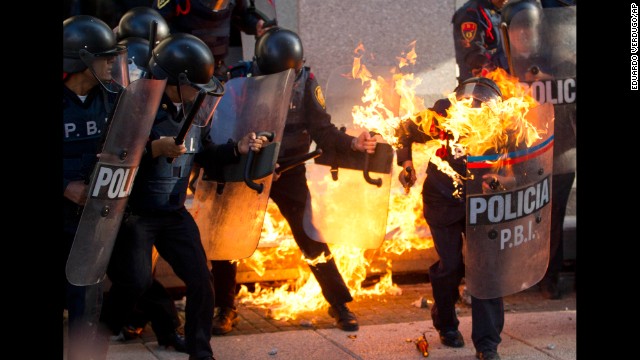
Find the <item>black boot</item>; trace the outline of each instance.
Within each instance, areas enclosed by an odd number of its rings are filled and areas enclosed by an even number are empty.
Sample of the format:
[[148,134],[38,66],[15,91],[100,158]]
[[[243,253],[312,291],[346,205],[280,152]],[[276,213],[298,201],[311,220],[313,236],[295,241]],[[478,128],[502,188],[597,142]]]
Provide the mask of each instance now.
[[157,337],[158,343],[160,346],[164,346],[166,348],[173,347],[176,351],[180,352],[187,353],[185,338],[180,334],[176,330],[171,333],[161,337]]
[[337,327],[344,331],[356,331],[360,328],[356,317],[354,313],[350,311],[346,304],[341,304],[329,307],[328,314],[336,320]]
[[240,320],[238,317],[237,310],[229,307],[219,308],[217,314],[213,317],[212,332],[213,335],[223,335],[231,331],[233,326],[237,324]]

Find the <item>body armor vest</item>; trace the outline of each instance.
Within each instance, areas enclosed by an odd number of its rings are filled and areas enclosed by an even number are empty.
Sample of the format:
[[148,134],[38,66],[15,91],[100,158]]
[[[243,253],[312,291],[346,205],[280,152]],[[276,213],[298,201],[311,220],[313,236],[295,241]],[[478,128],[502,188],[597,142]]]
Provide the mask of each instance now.
[[[203,128],[192,125],[183,142],[188,151],[169,163],[166,157],[161,156],[154,159],[144,159],[139,169],[129,201],[132,210],[153,210],[170,211],[179,209],[184,206],[190,174],[194,161],[195,154],[200,151],[202,146],[201,139]],[[174,137],[179,133],[184,121],[176,122],[168,112],[162,110],[158,111],[158,118],[165,117],[154,125],[152,132],[161,137],[167,136]]]

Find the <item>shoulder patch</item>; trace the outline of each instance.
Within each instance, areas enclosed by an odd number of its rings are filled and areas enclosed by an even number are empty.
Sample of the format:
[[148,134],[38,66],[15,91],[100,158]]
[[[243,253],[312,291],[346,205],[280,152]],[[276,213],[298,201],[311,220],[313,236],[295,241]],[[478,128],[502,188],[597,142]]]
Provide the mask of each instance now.
[[309,79],[314,79],[315,77],[315,75],[314,74],[310,72],[309,75]]
[[317,85],[314,91],[314,93],[316,100],[322,107],[322,108],[326,110],[326,106],[324,97],[321,89],[319,85]]
[[157,5],[158,9],[160,9],[167,5],[171,0],[157,0]]
[[461,24],[461,30],[464,42],[465,42],[465,47],[470,47],[470,43],[475,37],[478,26],[475,22],[465,22]]

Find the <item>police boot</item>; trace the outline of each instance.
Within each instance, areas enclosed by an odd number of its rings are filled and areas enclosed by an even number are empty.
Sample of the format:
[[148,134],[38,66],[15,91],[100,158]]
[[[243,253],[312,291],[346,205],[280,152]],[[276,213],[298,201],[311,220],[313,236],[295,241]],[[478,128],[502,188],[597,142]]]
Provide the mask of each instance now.
[[237,310],[229,307],[225,307],[223,308],[219,308],[217,314],[213,317],[212,332],[213,335],[223,335],[231,331],[233,326],[236,325],[239,321]]
[[342,304],[329,306],[328,314],[336,320],[337,327],[344,331],[356,331],[360,328],[356,317],[354,313],[350,311],[346,304]]
[[163,346],[166,348],[173,347],[176,351],[180,352],[187,353],[185,338],[176,331],[174,331],[169,334],[161,337],[157,337],[158,345]]

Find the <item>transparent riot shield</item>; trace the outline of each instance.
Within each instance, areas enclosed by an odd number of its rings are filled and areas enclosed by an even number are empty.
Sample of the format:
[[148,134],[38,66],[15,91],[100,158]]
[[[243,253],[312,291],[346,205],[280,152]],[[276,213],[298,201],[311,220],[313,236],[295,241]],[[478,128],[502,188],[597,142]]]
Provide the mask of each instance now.
[[539,19],[522,12],[515,14],[508,28],[514,72],[524,86],[528,86],[531,94],[540,104],[549,103],[553,104],[555,117],[554,126],[555,139],[554,146],[554,174],[562,174],[576,171],[576,97],[577,93],[576,82],[576,5],[567,7],[545,8],[540,12]]
[[[554,136],[552,123],[553,115],[553,107],[548,103],[530,109],[525,118],[538,129],[547,129],[532,146],[500,155],[469,156],[467,167],[474,179],[467,181],[467,209],[466,240],[463,248],[465,260],[465,280],[468,291],[477,298],[486,299],[504,296],[524,290],[536,284],[544,275],[548,266],[551,211],[551,196]],[[497,181],[491,184],[491,191],[482,192],[483,174],[506,174],[514,179],[516,184],[507,189]]]
[[273,135],[272,141],[257,154],[251,152],[243,156],[238,164],[227,165],[219,173],[211,174],[201,173],[196,184],[193,202],[190,211],[199,227],[202,242],[209,260],[229,260],[246,258],[252,255],[258,245],[270,192],[272,176],[275,166],[286,119],[295,75],[293,69],[278,73],[264,76],[234,78],[225,83],[225,92],[213,116],[210,135],[215,143],[226,143],[229,139],[238,140],[249,132],[267,132]]
[[[304,228],[308,236],[316,241],[328,243],[347,245],[365,249],[377,249],[385,239],[390,194],[392,166],[394,153],[392,147],[379,139],[374,155],[355,151],[347,154],[335,154],[329,149],[323,149],[323,154],[307,165],[307,181],[311,195],[306,204],[304,220]],[[329,77],[326,89],[326,101],[327,111],[331,114],[333,123],[350,135],[357,136],[366,129],[354,125],[352,110],[355,105],[363,105],[362,98],[365,88],[360,79],[349,79],[342,75],[351,73],[351,67],[341,67],[335,69]],[[372,73],[389,76],[389,68],[371,68]]]
[[165,86],[166,80],[139,79],[130,84],[120,95],[104,141],[104,145],[90,181],[88,196],[66,265],[66,274],[70,283],[80,286],[92,285],[101,282],[104,278],[124,211],[143,152],[150,133]]

